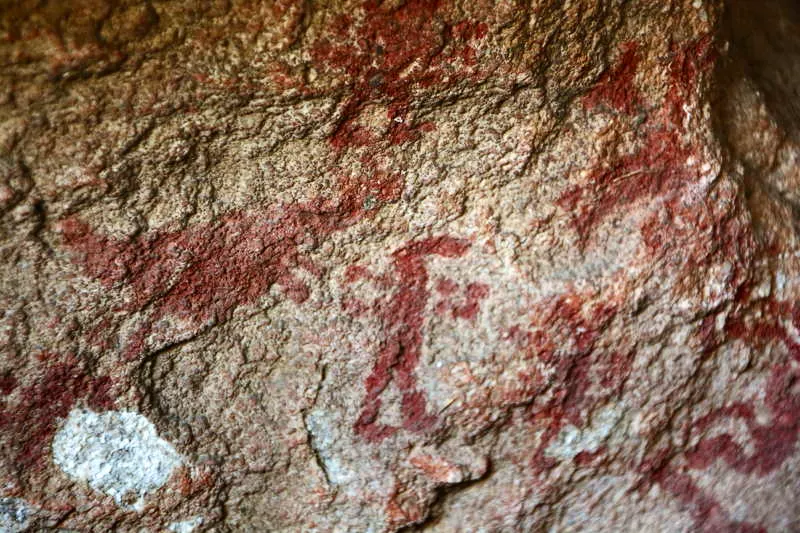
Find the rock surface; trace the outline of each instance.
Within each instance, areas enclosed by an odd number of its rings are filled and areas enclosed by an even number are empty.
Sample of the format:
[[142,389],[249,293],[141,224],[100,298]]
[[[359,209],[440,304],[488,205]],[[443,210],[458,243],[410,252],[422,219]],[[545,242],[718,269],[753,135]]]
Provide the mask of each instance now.
[[10,531],[593,531],[731,532],[800,531],[800,103],[800,12],[792,0],[564,0],[211,1],[35,2],[0,3],[0,529]]

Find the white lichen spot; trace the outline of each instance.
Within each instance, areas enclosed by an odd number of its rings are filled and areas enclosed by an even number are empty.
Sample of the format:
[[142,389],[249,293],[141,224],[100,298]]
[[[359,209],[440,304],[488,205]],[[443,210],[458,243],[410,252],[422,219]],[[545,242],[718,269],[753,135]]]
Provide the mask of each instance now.
[[135,412],[117,411],[98,413],[82,409],[73,409],[62,427],[57,433],[52,444],[54,462],[67,474],[74,479],[85,481],[94,489],[112,497],[120,507],[143,511],[145,496],[157,490],[165,484],[175,468],[181,465],[182,459],[171,444],[159,437],[153,424],[145,417]]
[[16,533],[28,530],[29,522],[32,511],[25,501],[17,498],[0,497],[0,533]]
[[192,533],[198,526],[202,525],[203,521],[203,517],[198,516],[193,518],[183,521],[171,523],[167,528],[170,531],[177,533]]
[[568,460],[572,459],[580,453],[585,451],[591,453],[597,451],[610,435],[620,420],[622,414],[615,406],[611,405],[600,410],[592,417],[591,424],[582,429],[570,424],[563,428],[557,437],[548,447],[544,453],[548,456]]

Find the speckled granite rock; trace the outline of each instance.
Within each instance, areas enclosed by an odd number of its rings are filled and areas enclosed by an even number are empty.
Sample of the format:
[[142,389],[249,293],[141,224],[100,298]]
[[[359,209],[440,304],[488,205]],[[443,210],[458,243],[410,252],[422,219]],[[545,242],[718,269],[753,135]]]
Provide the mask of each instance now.
[[800,14],[792,1],[637,0],[243,1],[25,1],[0,4],[0,527],[5,531],[472,531],[713,532],[800,531],[800,168]]

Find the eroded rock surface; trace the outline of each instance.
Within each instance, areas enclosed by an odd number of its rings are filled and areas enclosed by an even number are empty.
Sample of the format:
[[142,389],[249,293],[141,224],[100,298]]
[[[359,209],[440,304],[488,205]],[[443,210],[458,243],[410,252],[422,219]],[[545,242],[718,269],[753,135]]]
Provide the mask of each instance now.
[[800,14],[792,1],[653,0],[404,0],[353,2],[208,0],[204,2],[75,0],[68,2],[5,2],[0,11],[0,528],[12,531],[586,531],[800,531],[800,198],[798,85],[800,72]]

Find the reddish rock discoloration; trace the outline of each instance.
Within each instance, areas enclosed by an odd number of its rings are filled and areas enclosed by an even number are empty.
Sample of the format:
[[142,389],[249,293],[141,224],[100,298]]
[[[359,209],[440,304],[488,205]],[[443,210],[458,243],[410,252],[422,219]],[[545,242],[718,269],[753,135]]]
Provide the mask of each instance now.
[[[686,45],[674,54],[670,67],[670,84],[663,104],[652,119],[645,123],[640,147],[634,152],[591,170],[586,184],[568,188],[557,203],[572,214],[572,222],[582,243],[586,243],[596,227],[622,206],[628,206],[642,200],[668,195],[675,197],[689,184],[697,181],[699,172],[690,166],[689,160],[697,154],[697,147],[686,141],[684,122],[685,115],[684,106],[694,95],[701,76],[709,70],[714,62],[710,37]],[[605,102],[627,112],[625,105],[632,105],[629,92],[633,90],[631,81],[638,65],[635,46],[628,45],[617,71],[604,76],[596,90],[587,97],[590,104]]]
[[428,413],[424,394],[417,389],[415,371],[421,355],[422,337],[426,306],[430,297],[429,277],[425,263],[426,257],[433,255],[451,258],[459,257],[467,251],[469,245],[466,241],[449,237],[435,237],[411,242],[392,253],[396,290],[384,299],[378,299],[371,306],[372,312],[382,321],[382,346],[372,371],[365,381],[366,394],[361,413],[355,425],[355,432],[372,442],[379,442],[395,433],[398,428],[388,426],[378,421],[381,411],[381,395],[390,383],[394,382],[402,394],[401,407],[403,418],[403,428],[409,431],[418,432],[430,429],[436,422],[436,416]]
[[463,296],[455,294],[459,287],[456,283],[448,279],[440,279],[437,283],[436,290],[446,298],[436,304],[436,312],[440,314],[449,313],[454,318],[459,318],[470,321],[474,321],[479,313],[481,303],[489,294],[490,290],[489,286],[483,283],[473,282],[466,285],[463,292]]
[[586,109],[592,109],[600,105],[606,105],[616,111],[632,115],[642,103],[640,93],[634,82],[640,60],[638,51],[639,45],[634,42],[627,42],[621,48],[621,55],[614,67],[605,71],[601,76],[596,85],[584,98],[583,102]]
[[[737,50],[784,43],[779,32],[797,33],[790,10],[766,32],[723,27],[744,2],[651,2],[454,0],[211,2],[193,5],[173,0],[92,7],[93,0],[80,0],[76,7],[28,2],[0,14],[0,63],[0,198],[0,278],[0,361],[0,439],[7,460],[0,463],[0,524],[10,496],[37,510],[32,530],[164,530],[202,518],[200,529],[397,531],[403,529],[570,530],[703,532],[791,530],[797,522],[795,486],[800,433],[796,195],[800,149],[794,138],[797,105],[782,107],[779,86],[795,76],[793,46],[781,46],[780,58],[756,53],[759,67],[750,69]],[[57,473],[46,448],[60,417],[74,407],[109,408],[114,400],[118,409],[141,410],[186,459],[185,467],[141,515],[100,500]],[[133,223],[152,225],[127,238],[106,231]],[[76,355],[37,362],[41,350]],[[789,0],[746,11],[753,19]]]
[[[653,459],[644,462],[641,468],[648,483],[657,483],[688,508],[699,531],[741,531],[751,533],[762,533],[768,530],[764,525],[733,520],[725,509],[725,505],[699,486],[691,472],[707,471],[721,461],[729,468],[743,475],[763,477],[776,471],[795,455],[800,434],[800,371],[796,365],[800,360],[800,346],[787,330],[787,323],[796,327],[797,303],[754,297],[750,283],[741,283],[732,312],[726,316],[722,330],[715,330],[716,313],[703,321],[697,332],[707,357],[722,357],[721,349],[731,342],[739,342],[751,353],[777,352],[776,362],[763,371],[765,378],[763,393],[754,398],[745,398],[714,409],[694,420],[688,429],[689,435],[697,438],[697,443],[685,451],[663,450]],[[746,429],[746,442],[724,430],[732,420],[738,422]],[[675,457],[681,458],[679,465],[674,464]]]
[[587,412],[601,406],[619,392],[628,375],[632,354],[625,355],[606,349],[596,349],[596,343],[603,331],[614,318],[619,304],[612,300],[602,303],[598,302],[588,305],[592,295],[575,293],[560,296],[542,304],[535,315],[541,318],[535,322],[528,348],[555,372],[548,381],[552,384],[552,394],[544,405],[532,405],[530,415],[533,422],[544,427],[544,435],[531,460],[534,473],[538,476],[556,464],[556,459],[545,456],[545,452],[567,422],[581,428],[585,425]]
[[342,119],[329,141],[336,150],[370,145],[383,141],[357,122],[364,105],[373,102],[383,103],[388,107],[386,120],[390,122],[385,138],[390,146],[416,141],[423,132],[432,131],[436,126],[426,121],[416,123],[409,119],[415,90],[452,84],[473,75],[478,62],[474,43],[485,38],[489,29],[485,23],[469,20],[447,22],[447,2],[411,0],[394,7],[371,1],[364,4],[363,19],[348,14],[337,17],[329,27],[330,36],[320,38],[312,47],[311,55],[317,68],[341,78],[351,91],[343,107]]
[[634,154],[621,158],[610,166],[593,170],[589,177],[589,185],[576,187],[569,190],[561,197],[559,204],[573,213],[573,224],[581,240],[585,242],[595,228],[621,205],[629,205],[643,199],[650,198],[681,189],[691,177],[691,171],[686,168],[686,160],[693,153],[691,148],[684,145],[677,131],[655,131],[647,136],[641,149]]
[[720,503],[705,493],[692,479],[689,475],[663,468],[652,475],[652,479],[657,482],[679,502],[684,506],[694,521],[697,531],[705,533],[729,532],[736,533],[766,533],[767,529],[765,527],[747,522],[733,520]]
[[[688,463],[692,469],[707,469],[717,459],[722,459],[733,469],[744,474],[763,476],[775,470],[794,454],[800,433],[800,390],[797,386],[800,381],[800,370],[796,367],[800,360],[800,343],[796,342],[787,329],[787,324],[794,324],[798,306],[795,302],[777,301],[771,298],[761,299],[740,295],[744,299],[738,309],[725,318],[725,338],[715,338],[710,341],[709,352],[717,350],[726,342],[737,340],[744,343],[748,349],[760,351],[773,350],[783,354],[777,363],[772,366],[766,380],[763,400],[743,401],[735,402],[710,412],[694,422],[692,431],[699,435],[705,435],[720,421],[731,419],[741,420],[747,428],[751,439],[747,450],[728,433],[702,438],[696,446],[685,455]],[[762,402],[769,412],[771,420],[765,424],[757,419],[756,401]]]
[[150,309],[148,324],[132,336],[127,351],[127,356],[136,357],[146,350],[146,341],[152,323],[165,316],[177,318],[198,326],[211,321],[225,321],[236,307],[254,302],[277,283],[287,297],[300,304],[308,298],[308,288],[292,273],[296,267],[319,273],[299,249],[303,243],[313,244],[376,212],[365,205],[368,199],[379,204],[398,199],[401,187],[398,176],[376,174],[374,180],[348,180],[340,197],[335,200],[320,198],[301,204],[274,207],[262,213],[231,212],[212,223],[199,224],[180,231],[160,231],[128,240],[119,240],[95,233],[84,223],[76,219],[66,219],[60,224],[65,246],[74,252],[74,260],[87,274],[110,288],[120,284],[131,289],[131,300],[123,309],[127,311]]
[[711,71],[719,57],[714,45],[714,40],[710,34],[681,45],[673,43],[673,52],[670,64],[670,85],[668,89],[664,110],[668,115],[673,124],[678,125],[683,124],[683,106],[696,92],[703,76]]
[[56,429],[59,419],[65,417],[78,401],[96,410],[107,410],[113,408],[114,402],[111,392],[112,382],[109,377],[93,377],[76,358],[68,356],[64,357],[49,353],[41,353],[38,357],[42,364],[41,375],[29,384],[15,391],[12,401],[0,405],[0,430],[8,439],[4,445],[6,460],[12,461],[21,474],[28,475],[41,468],[52,436]]
[[0,392],[4,395],[8,395],[16,389],[18,381],[14,376],[6,374],[0,377]]
[[702,439],[686,456],[689,468],[702,470],[712,466],[717,459],[722,459],[732,468],[744,474],[764,475],[775,470],[794,454],[800,429],[800,394],[796,389],[800,372],[789,364],[773,367],[765,392],[765,401],[772,418],[771,423],[761,424],[756,421],[756,412],[753,406],[747,403],[739,402],[716,410],[704,416],[695,422],[694,429],[698,434],[706,434],[720,420],[739,419],[747,426],[751,440],[747,447],[753,449],[749,452],[728,433]]

